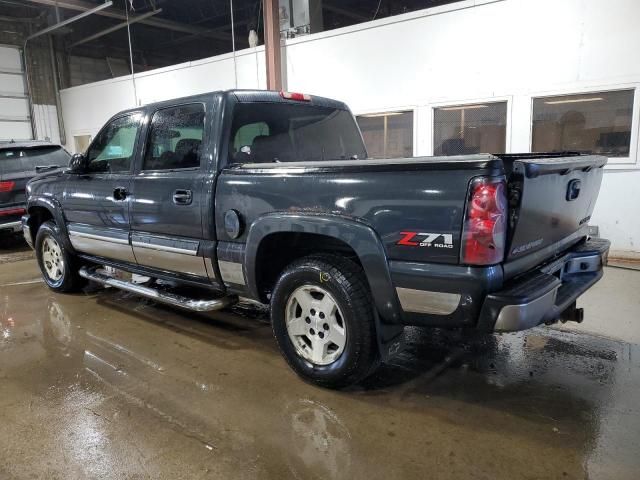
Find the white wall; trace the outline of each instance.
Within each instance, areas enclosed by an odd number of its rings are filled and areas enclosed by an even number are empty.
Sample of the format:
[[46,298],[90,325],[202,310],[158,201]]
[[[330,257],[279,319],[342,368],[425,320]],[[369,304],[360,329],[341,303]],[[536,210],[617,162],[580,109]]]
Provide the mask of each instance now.
[[[614,250],[640,253],[640,197],[634,194],[640,187],[640,166],[638,162],[638,128],[640,116],[640,31],[640,0],[468,0],[461,2],[287,41],[286,52],[287,89],[345,100],[358,113],[413,107],[415,114],[415,155],[432,155],[432,108],[436,105],[499,98],[509,101],[507,144],[508,151],[522,152],[530,150],[531,97],[536,95],[620,88],[636,88],[636,94],[631,157],[608,167],[592,223],[600,227],[602,236],[612,239]],[[234,88],[235,80],[232,55],[225,55],[136,75],[137,100],[142,103],[219,89]],[[72,88],[62,92],[63,112],[69,147],[73,145],[73,135],[94,134],[111,114],[135,104],[131,76]],[[240,51],[236,59],[238,88],[265,88],[264,51],[260,49]]]

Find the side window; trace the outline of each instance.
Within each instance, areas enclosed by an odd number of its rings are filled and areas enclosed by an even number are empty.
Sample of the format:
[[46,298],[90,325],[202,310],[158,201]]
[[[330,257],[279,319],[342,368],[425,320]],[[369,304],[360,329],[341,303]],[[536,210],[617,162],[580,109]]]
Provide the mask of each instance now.
[[192,104],[158,110],[153,116],[151,123],[144,161],[142,170],[162,170],[200,167],[200,153],[204,130],[204,122],[205,112],[203,104]]
[[104,128],[103,128],[89,148],[87,155],[88,169],[92,172],[105,172],[109,173],[118,172],[128,172],[130,169],[132,158],[134,154],[135,142],[141,119],[141,114],[138,113],[121,117],[114,120]]

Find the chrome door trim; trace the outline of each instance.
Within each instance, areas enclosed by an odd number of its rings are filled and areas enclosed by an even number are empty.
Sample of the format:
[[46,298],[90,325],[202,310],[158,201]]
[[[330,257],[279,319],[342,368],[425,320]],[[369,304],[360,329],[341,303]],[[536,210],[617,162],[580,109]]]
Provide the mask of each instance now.
[[131,232],[131,243],[138,264],[171,272],[175,272],[209,278],[204,258],[197,255],[200,241],[139,232]]
[[179,248],[171,247],[149,243],[137,241],[132,241],[131,243],[133,247],[139,247],[154,250],[193,256],[197,256],[197,250],[191,250]]
[[196,256],[198,252],[199,241],[187,239],[140,232],[132,232],[131,237],[131,242],[133,246],[181,254]]
[[75,223],[70,223],[66,226],[69,233],[69,239],[74,249],[81,252],[112,259],[123,260],[128,262],[135,263],[135,259],[131,245],[129,243],[129,234],[128,230],[122,230]]
[[107,236],[73,231],[69,231],[70,236],[81,238],[92,239],[97,240],[104,241],[117,244],[127,245],[129,244],[128,240]]

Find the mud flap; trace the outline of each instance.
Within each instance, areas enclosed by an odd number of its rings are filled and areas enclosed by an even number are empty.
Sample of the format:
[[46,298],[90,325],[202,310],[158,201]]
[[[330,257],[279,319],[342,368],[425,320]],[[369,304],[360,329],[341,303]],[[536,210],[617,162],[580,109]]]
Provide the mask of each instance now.
[[386,362],[402,351],[405,346],[405,329],[404,325],[384,323],[377,312],[374,313],[375,317],[377,338],[378,348],[380,353],[381,361]]

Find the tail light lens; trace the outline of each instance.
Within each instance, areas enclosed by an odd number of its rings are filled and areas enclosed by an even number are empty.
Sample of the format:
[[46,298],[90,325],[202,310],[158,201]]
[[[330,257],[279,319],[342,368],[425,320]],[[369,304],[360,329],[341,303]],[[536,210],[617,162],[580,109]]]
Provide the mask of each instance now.
[[506,185],[504,179],[498,178],[481,177],[472,181],[468,198],[468,203],[463,228],[461,258],[462,263],[474,265],[487,265],[499,263],[503,260],[505,247],[507,214]]
[[305,94],[296,92],[291,92],[281,91],[280,94],[281,97],[288,100],[301,101],[311,101],[311,99],[310,95]]
[[14,181],[4,181],[0,182],[0,193],[3,193],[10,192],[14,189],[15,183]]

